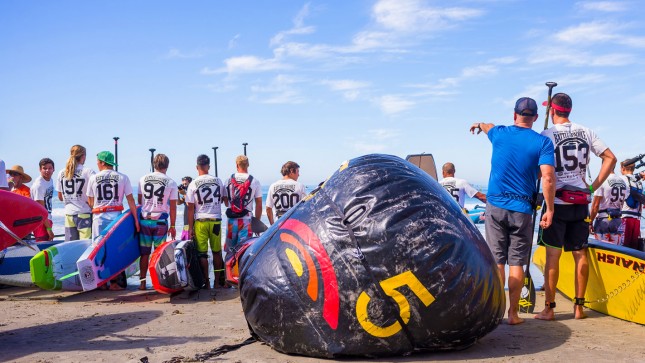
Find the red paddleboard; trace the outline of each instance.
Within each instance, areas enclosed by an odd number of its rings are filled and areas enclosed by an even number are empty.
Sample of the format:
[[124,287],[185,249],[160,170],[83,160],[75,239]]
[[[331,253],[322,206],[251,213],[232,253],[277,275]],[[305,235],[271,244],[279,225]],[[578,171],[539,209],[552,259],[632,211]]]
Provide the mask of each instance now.
[[[0,221],[12,232],[20,238],[24,238],[35,229],[42,224],[48,215],[47,211],[43,206],[29,198],[8,191],[0,190]],[[9,234],[0,227],[0,251],[18,242]]]
[[175,247],[179,241],[169,241],[163,243],[155,249],[150,258],[149,267],[149,273],[153,287],[157,291],[161,293],[170,294],[183,290],[183,286],[182,286],[177,273],[177,264],[176,266],[174,251]]

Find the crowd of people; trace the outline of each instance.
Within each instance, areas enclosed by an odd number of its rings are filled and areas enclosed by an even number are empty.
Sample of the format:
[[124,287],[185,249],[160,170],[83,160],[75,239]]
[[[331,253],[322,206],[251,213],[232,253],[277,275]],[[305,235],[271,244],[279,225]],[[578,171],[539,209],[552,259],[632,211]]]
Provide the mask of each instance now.
[[[82,145],[73,145],[65,168],[59,172],[54,189],[54,161],[44,157],[39,163],[40,176],[34,180],[30,189],[27,185],[32,179],[19,164],[5,170],[5,163],[0,159],[0,189],[5,189],[36,201],[48,211],[48,217],[41,226],[34,231],[35,241],[53,240],[55,236],[52,230],[52,201],[54,190],[58,190],[58,199],[64,203],[65,241],[88,239],[95,241],[102,231],[124,211],[124,203],[128,203],[139,237],[141,289],[145,289],[149,258],[152,251],[169,237],[174,240],[177,236],[175,226],[177,205],[184,205],[184,226],[180,239],[191,239],[195,242],[207,289],[225,287],[222,252],[222,204],[226,207],[227,224],[225,244],[227,251],[233,251],[237,245],[251,237],[253,219],[261,220],[263,200],[261,183],[248,172],[249,163],[248,156],[240,155],[235,159],[236,171],[225,181],[209,174],[210,158],[205,155],[199,155],[196,160],[197,178],[186,176],[179,185],[166,174],[170,163],[169,158],[163,154],[156,154],[152,162],[154,171],[139,178],[137,203],[134,198],[132,185],[128,176],[115,170],[116,165],[114,154],[109,151],[100,151],[96,157],[97,172],[85,166],[87,151]],[[305,197],[305,186],[298,181],[300,165],[290,160],[281,167],[282,178],[271,185],[267,199],[266,211],[270,224],[283,215]],[[125,277],[124,273],[104,286],[115,291],[125,288]],[[209,278],[208,253],[210,248],[213,258],[213,269],[215,280],[211,286]]]
[[[634,175],[634,163],[627,160],[621,164],[622,178],[612,174],[618,159],[592,129],[569,121],[573,101],[566,93],[558,93],[543,103],[553,124],[539,134],[531,129],[538,116],[538,106],[534,99],[526,97],[518,98],[514,111],[514,124],[510,126],[498,126],[488,123],[475,123],[470,128],[471,133],[485,133],[491,142],[493,149],[487,199],[485,226],[486,239],[497,263],[503,284],[505,284],[505,265],[509,266],[508,284],[510,305],[507,322],[512,325],[525,322],[519,315],[519,301],[524,279],[523,265],[529,264],[540,182],[542,186],[543,203],[538,244],[546,246],[546,262],[544,274],[545,308],[534,318],[544,320],[555,320],[555,291],[559,275],[559,260],[563,252],[572,252],[575,264],[575,284],[574,315],[576,319],[586,318],[583,308],[589,272],[587,248],[590,232],[599,239],[637,249],[640,232],[640,218],[643,206],[643,188],[640,180],[645,174]],[[601,159],[601,167],[596,178],[587,182],[585,176],[592,153]],[[629,203],[625,202],[629,198],[634,199]]]

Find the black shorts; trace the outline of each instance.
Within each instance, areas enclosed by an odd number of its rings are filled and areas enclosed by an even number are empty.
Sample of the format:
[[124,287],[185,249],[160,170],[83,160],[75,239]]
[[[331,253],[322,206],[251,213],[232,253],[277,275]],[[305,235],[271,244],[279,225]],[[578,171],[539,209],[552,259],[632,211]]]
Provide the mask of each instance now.
[[552,225],[548,228],[541,231],[541,235],[539,239],[539,244],[549,247],[558,248],[564,248],[564,251],[578,251],[588,247],[589,227],[589,214],[587,205],[563,205],[555,204],[553,220]]

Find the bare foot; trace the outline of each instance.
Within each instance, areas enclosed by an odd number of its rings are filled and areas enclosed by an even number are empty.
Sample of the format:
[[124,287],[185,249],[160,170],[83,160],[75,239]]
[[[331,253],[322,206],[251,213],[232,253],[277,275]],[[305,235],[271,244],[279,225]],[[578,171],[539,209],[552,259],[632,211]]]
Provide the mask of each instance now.
[[145,282],[142,282],[140,285],[139,290],[147,290],[147,287]]
[[550,321],[555,320],[555,314],[553,309],[547,307],[538,314],[534,316],[535,319],[544,320]]
[[524,323],[525,320],[524,319],[519,317],[520,316],[513,316],[509,315],[508,320],[508,324],[511,325],[516,325]]
[[119,291],[124,290],[124,288],[115,283],[111,284],[110,285],[109,290],[115,291]]
[[575,305],[574,308],[574,313],[575,319],[583,319],[587,318],[587,315],[584,313],[583,306],[579,305]]

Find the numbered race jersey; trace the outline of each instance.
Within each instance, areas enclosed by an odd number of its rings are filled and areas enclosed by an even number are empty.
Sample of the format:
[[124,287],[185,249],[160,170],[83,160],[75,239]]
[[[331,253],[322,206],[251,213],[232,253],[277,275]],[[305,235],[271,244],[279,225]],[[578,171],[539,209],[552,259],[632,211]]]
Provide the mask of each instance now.
[[195,204],[195,219],[210,218],[221,219],[222,214],[221,209],[222,198],[225,196],[225,187],[222,181],[218,178],[207,174],[208,175],[202,175],[193,180],[189,185],[186,192],[186,202]]
[[600,188],[594,192],[594,197],[602,197],[599,205],[598,218],[607,218],[607,209],[615,209],[619,211],[622,207],[624,201],[629,194],[626,180],[624,176],[619,176],[615,174],[610,174]]
[[94,208],[105,207],[113,207],[122,206],[124,195],[132,194],[132,189],[129,178],[126,175],[113,170],[103,170],[91,177],[88,186],[87,195],[94,198]]
[[141,212],[144,217],[150,217],[154,218],[162,213],[169,213],[170,209],[168,201],[177,199],[178,191],[176,182],[165,174],[160,172],[153,172],[142,177],[139,182],[139,195],[142,195],[142,199]]
[[49,181],[45,180],[42,176],[38,176],[34,181],[30,189],[31,198],[36,201],[40,200],[44,201],[45,207],[48,213],[48,219],[52,220],[51,210],[52,212],[52,198],[54,189],[53,186],[53,180],[50,179]]
[[472,198],[478,191],[469,184],[468,184],[466,180],[452,177],[447,177],[439,181],[439,184],[443,186],[446,190],[456,201],[460,205],[463,209],[465,205],[465,196],[467,195]]
[[292,179],[283,179],[271,184],[268,191],[266,203],[266,207],[274,209],[277,216],[281,216],[298,203],[302,199],[305,197],[306,193],[304,185]]
[[[552,141],[554,145],[555,158],[556,190],[568,185],[583,188],[588,188],[584,180],[591,153],[598,156],[605,151],[607,147],[592,130],[583,126],[569,122],[564,124],[558,124],[542,132],[542,135],[549,137]],[[556,198],[555,202],[559,204],[568,204]]]
[[58,191],[62,194],[65,205],[65,215],[74,215],[86,213],[90,213],[91,209],[87,201],[87,191],[90,178],[95,175],[94,171],[79,164],[76,169],[72,178],[70,179],[65,178],[65,170],[61,170],[58,175],[57,183],[58,187]]

